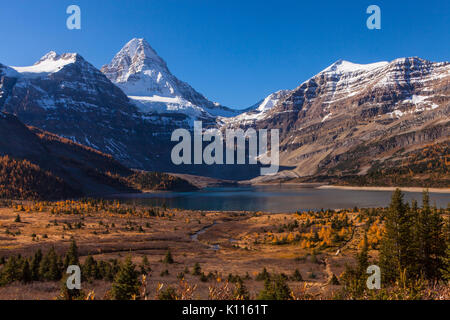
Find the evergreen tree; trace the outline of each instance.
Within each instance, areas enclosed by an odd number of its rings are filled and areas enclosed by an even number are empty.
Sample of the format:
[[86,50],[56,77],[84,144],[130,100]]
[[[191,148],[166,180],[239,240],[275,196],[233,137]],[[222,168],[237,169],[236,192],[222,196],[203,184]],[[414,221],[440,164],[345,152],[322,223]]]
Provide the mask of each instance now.
[[339,281],[335,274],[333,274],[331,279],[330,280],[330,284],[333,285],[340,285]]
[[428,258],[428,263],[425,267],[426,272],[426,276],[430,279],[439,279],[441,275],[440,269],[442,268],[442,259],[446,254],[446,238],[444,234],[444,221],[436,207],[433,207],[430,221],[431,227],[431,245],[429,250],[430,254]]
[[112,297],[117,300],[130,300],[134,297],[138,297],[140,284],[138,278],[138,272],[136,272],[135,267],[131,260],[131,256],[128,256],[125,261],[122,265],[114,280],[111,291]]
[[58,258],[56,253],[54,249],[54,247],[52,247],[49,251],[42,259],[40,263],[39,270],[39,278],[42,279],[50,281],[54,281],[62,279],[61,278],[61,271],[58,266]]
[[248,300],[250,299],[250,295],[248,290],[243,282],[244,281],[240,278],[238,278],[236,283],[235,284],[235,288],[233,292],[233,295],[235,299],[242,300]]
[[175,300],[179,299],[179,296],[174,288],[170,286],[168,286],[168,287],[158,293],[157,299],[160,300]]
[[401,272],[405,271],[409,275],[409,268],[411,265],[411,258],[413,255],[411,245],[412,240],[411,233],[411,224],[412,224],[409,207],[403,202],[403,195],[399,188],[393,192],[391,203],[385,215],[385,234],[381,242],[380,255],[380,266],[383,271],[382,276],[384,282],[391,282],[396,280],[399,276]]
[[264,285],[264,289],[259,293],[258,298],[260,300],[287,300],[291,299],[291,291],[289,287],[286,282],[286,278],[280,275],[276,275],[273,279],[266,279]]
[[151,271],[150,266],[148,259],[146,255],[144,255],[142,259],[141,266],[140,264],[141,274],[147,275],[148,271]]
[[32,274],[31,270],[30,265],[27,259],[26,258],[22,266],[21,274],[21,278],[22,282],[27,283],[31,282],[32,280]]
[[111,271],[111,267],[107,262],[103,261],[99,261],[98,264],[99,275],[99,279],[109,279],[109,276]]
[[49,267],[48,272],[46,276],[46,279],[52,281],[56,281],[61,279],[61,272],[60,267],[58,261],[58,257],[55,251],[54,247],[52,247],[49,252],[48,254],[49,258]]
[[264,267],[262,272],[258,274],[257,275],[255,279],[258,281],[264,281],[270,279],[270,274],[265,267]]
[[10,256],[5,265],[2,269],[1,272],[0,285],[5,285],[13,282],[20,279],[19,267],[17,259],[15,256]]
[[120,265],[117,259],[112,259],[110,260],[111,264],[107,266],[109,266],[108,270],[107,279],[111,281],[113,281],[120,269]]
[[443,221],[440,215],[436,209],[431,209],[429,202],[429,196],[428,191],[423,191],[423,205],[421,210],[416,215],[414,238],[414,249],[415,247],[414,258],[415,262],[414,267],[417,275],[422,275],[429,279],[438,279],[440,274],[439,270],[441,266],[441,258],[444,254],[445,250],[445,244],[442,232]]
[[86,260],[82,267],[82,274],[85,279],[97,279],[99,278],[99,274],[98,270],[97,263],[91,255],[89,255],[86,259]]
[[201,268],[199,263],[197,262],[196,262],[193,268],[192,275],[201,275]]
[[301,274],[299,270],[297,269],[296,268],[292,276],[292,280],[295,281],[303,281],[302,275]]
[[450,241],[448,244],[447,242],[447,247],[445,253],[445,254],[442,258],[442,268],[440,269],[442,277],[444,280],[450,283]]
[[410,245],[412,254],[411,260],[412,264],[410,267],[410,273],[415,275],[419,275],[422,273],[421,266],[421,262],[420,253],[422,249],[421,232],[421,213],[416,200],[412,200],[412,204],[410,209],[410,213],[412,225],[411,231],[412,235],[412,240]]
[[367,269],[369,265],[368,245],[367,233],[365,233],[364,236],[363,242],[363,246],[361,251],[358,255],[358,267],[357,271],[360,278],[363,278],[366,273]]
[[163,262],[167,264],[173,264],[174,262],[170,249],[166,252],[165,258],[164,258]]
[[42,258],[42,259],[39,266],[39,279],[46,280],[48,280],[48,278],[47,278],[50,267],[50,260],[48,254],[45,254]]
[[443,279],[449,283],[450,283],[450,219],[449,219],[446,224],[446,228],[445,232],[446,238],[446,249],[444,254],[441,258],[442,268],[440,269],[441,273]]
[[70,265],[78,265],[79,263],[79,259],[78,248],[76,244],[75,240],[72,240],[71,244],[67,253],[66,254],[64,261],[64,269],[68,269],[66,268]]
[[36,281],[40,279],[40,275],[39,271],[40,265],[42,258],[42,253],[41,249],[38,249],[33,258],[31,262],[31,270],[32,280]]

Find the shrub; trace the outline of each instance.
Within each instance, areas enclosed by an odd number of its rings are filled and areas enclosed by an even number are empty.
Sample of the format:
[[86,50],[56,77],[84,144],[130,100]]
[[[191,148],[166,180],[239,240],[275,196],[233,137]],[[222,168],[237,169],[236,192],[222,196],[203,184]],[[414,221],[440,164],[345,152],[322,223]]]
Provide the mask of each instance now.
[[271,279],[266,279],[264,285],[264,289],[259,293],[258,298],[260,300],[287,300],[291,299],[291,291],[289,287],[286,282],[285,278],[279,275]]
[[121,266],[119,271],[116,276],[113,283],[111,291],[112,298],[118,300],[129,300],[139,296],[139,290],[140,284],[138,278],[138,274],[135,269],[135,266],[132,262],[129,255]]
[[257,274],[256,278],[254,279],[257,281],[264,281],[270,279],[270,275],[267,271],[266,268],[263,268],[263,271],[261,273]]
[[201,268],[199,263],[197,262],[196,262],[193,268],[193,270],[192,274],[195,275],[201,275]]
[[166,254],[164,258],[163,262],[167,264],[173,264],[174,262],[170,249],[169,249]]
[[296,269],[293,274],[291,278],[294,281],[303,281],[303,279],[301,274],[299,270],[297,269]]
[[159,299],[157,300],[177,300],[178,298],[178,296],[175,289],[169,286],[165,290],[161,290],[158,294],[157,298]]

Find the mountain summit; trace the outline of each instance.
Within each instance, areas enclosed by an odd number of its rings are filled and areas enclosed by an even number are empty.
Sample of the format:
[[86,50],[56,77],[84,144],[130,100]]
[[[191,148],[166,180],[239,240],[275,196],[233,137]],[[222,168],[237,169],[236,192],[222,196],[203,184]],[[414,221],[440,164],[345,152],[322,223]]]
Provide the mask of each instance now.
[[319,175],[324,177],[348,175],[352,180],[367,174],[383,178],[382,170],[396,168],[419,154],[421,149],[431,144],[444,141],[448,146],[450,101],[449,88],[450,62],[434,62],[416,57],[399,58],[389,62],[379,62],[368,64],[358,64],[343,60],[339,60],[292,90],[273,94],[267,97],[265,101],[269,101],[268,107],[260,107],[224,121],[226,127],[280,128],[280,164],[289,167],[296,167],[292,172],[301,177]]
[[448,143],[450,102],[449,86],[450,62],[430,62],[417,57],[401,58],[388,62],[360,64],[339,60],[292,90],[283,90],[273,93],[249,109],[234,111],[210,101],[186,83],[176,78],[169,70],[166,63],[144,39],[132,39],[116,55],[113,60],[100,71],[77,54],[69,53],[59,55],[52,50],[30,67],[10,67],[0,64],[0,110],[15,115],[24,123],[53,133],[112,155],[128,167],[157,171],[189,173],[222,178],[246,179],[255,176],[247,167],[202,166],[197,168],[173,165],[170,158],[172,148],[171,133],[178,128],[192,128],[194,120],[203,120],[205,127],[231,128],[280,129],[280,166],[292,169],[283,173],[300,177],[321,176],[325,179],[330,176],[348,176],[353,178],[367,175],[383,177],[383,168],[396,168],[429,144]]
[[157,54],[145,39],[139,39],[135,38],[128,42],[115,56],[110,64],[104,66],[101,70],[107,77],[129,95],[134,96],[151,96],[155,95],[169,97],[177,93],[176,88],[177,83],[175,77],[170,73],[164,60],[157,55]]
[[166,63],[156,52],[145,39],[135,38],[130,41],[118,52],[110,63],[102,67],[101,71],[115,84],[122,89],[139,108],[143,112],[152,114],[155,113],[181,113],[188,116],[192,120],[200,118],[212,118],[216,116],[235,116],[237,112],[210,101],[194,89],[188,84],[180,80],[173,75],[168,68]]

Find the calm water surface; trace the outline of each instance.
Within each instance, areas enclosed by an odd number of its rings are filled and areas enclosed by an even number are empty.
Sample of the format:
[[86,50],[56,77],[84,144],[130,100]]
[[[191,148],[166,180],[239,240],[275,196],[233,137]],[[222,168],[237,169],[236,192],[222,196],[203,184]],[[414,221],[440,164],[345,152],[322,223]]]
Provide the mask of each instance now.
[[[159,192],[143,194],[133,194],[121,195],[112,197],[131,203],[156,206],[165,205],[170,208],[178,208],[196,210],[234,210],[280,212],[294,212],[298,210],[351,208],[356,207],[384,207],[389,205],[392,191],[364,191],[329,189],[319,189],[310,187],[290,186],[246,186],[244,187],[231,187],[209,188],[194,192]],[[450,201],[450,194],[440,193],[430,193],[431,204],[435,204],[439,207],[446,208]],[[421,205],[422,194],[414,192],[405,192],[405,200],[410,201],[415,198]]]

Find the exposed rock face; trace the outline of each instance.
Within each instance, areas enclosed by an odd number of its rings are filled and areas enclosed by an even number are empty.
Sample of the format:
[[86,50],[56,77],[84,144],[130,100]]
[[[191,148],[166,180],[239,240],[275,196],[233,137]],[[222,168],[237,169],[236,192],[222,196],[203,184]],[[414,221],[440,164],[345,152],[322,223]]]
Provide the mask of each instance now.
[[215,116],[235,116],[237,112],[210,101],[203,96],[186,83],[181,81],[174,76],[169,70],[166,63],[144,39],[131,39],[116,55],[113,59],[110,64],[104,66],[101,70],[110,80],[123,90],[138,107],[143,112],[147,114],[180,114],[188,116],[186,125],[192,125],[192,121],[199,119],[206,121],[214,121]]
[[8,96],[11,92],[16,82],[19,75],[15,70],[2,64],[0,64],[0,106],[3,105]]
[[25,124],[35,126],[112,155],[128,167],[151,170],[198,174],[228,179],[247,178],[258,174],[259,168],[219,166],[174,166],[170,159],[171,149],[174,144],[170,142],[171,133],[178,128],[191,128],[193,120],[202,120],[205,126],[216,126],[221,129],[232,128],[280,129],[280,164],[286,168],[296,168],[283,176],[294,176],[364,174],[374,165],[391,158],[395,153],[398,158],[416,148],[420,148],[427,144],[445,141],[449,138],[448,126],[450,103],[450,62],[435,63],[418,58],[403,58],[388,62],[361,65],[340,60],[294,89],[278,91],[241,114],[210,101],[187,84],[172,75],[163,59],[142,39],[133,39],[115,56],[111,63],[98,70],[77,54],[57,54],[51,51],[31,67],[7,67],[0,64],[0,110],[17,115]]
[[[325,174],[334,167],[345,162],[347,152],[351,152],[358,161],[353,161],[350,167],[341,168],[342,172],[349,171],[362,174],[370,168],[372,162],[389,156],[394,152],[402,148],[406,151],[430,143],[438,142],[449,138],[448,124],[450,107],[450,62],[436,63],[417,58],[402,58],[389,63],[384,62],[367,65],[359,65],[344,61],[339,61],[305,82],[285,96],[274,106],[255,115],[254,111],[237,116],[242,120],[228,119],[224,122],[227,127],[240,126],[244,127],[253,126],[257,128],[280,128],[281,141],[281,156],[282,164],[297,167],[294,171],[298,176]],[[371,144],[371,152],[362,154],[357,149]]]
[[15,67],[4,70],[0,79],[0,110],[19,116],[20,120],[29,125],[35,126],[112,155],[123,163],[130,167],[137,168],[155,169],[158,165],[158,158],[154,150],[164,150],[165,145],[158,142],[163,132],[170,132],[177,125],[176,121],[154,124],[151,119],[146,119],[129,100],[122,90],[109,81],[101,72],[77,54],[68,54],[58,55],[54,52],[50,52],[39,60],[35,65],[28,67]]
[[246,111],[239,116],[224,118],[226,117],[219,117],[219,122],[221,126],[225,125],[225,127],[240,126],[245,126],[243,125],[251,126],[255,124],[256,122],[265,118],[273,107],[277,105],[280,101],[284,100],[291,92],[290,90],[280,90],[268,96],[264,99],[253,106],[243,111]]
[[[112,155],[123,164],[131,168],[143,169],[152,171],[185,172],[223,177],[233,176],[232,168],[215,167],[197,165],[177,166],[173,165],[171,159],[171,150],[175,142],[170,142],[172,132],[179,128],[191,129],[191,125],[194,120],[203,120],[205,125],[215,125],[216,117],[204,110],[227,111],[233,112],[206,100],[192,89],[172,76],[173,84],[178,86],[175,93],[183,93],[186,98],[198,103],[204,101],[205,106],[199,107],[189,101],[189,106],[173,110],[171,103],[162,103],[166,111],[145,110],[134,100],[130,100],[122,90],[114,84],[101,72],[77,54],[67,54],[59,55],[54,52],[49,52],[34,65],[29,67],[1,67],[0,86],[0,110],[17,115],[25,124],[35,126],[82,144]],[[130,67],[125,60],[117,59],[134,70],[139,65],[147,73],[150,62],[161,64],[161,68],[167,69],[161,59],[156,56],[148,57],[152,49],[143,47],[146,43],[142,43],[136,50],[136,64]],[[139,72],[135,75],[143,78],[143,84],[149,84],[148,75]],[[249,177],[249,170],[240,166],[237,170],[243,173],[245,178]],[[161,93],[167,93],[176,87],[161,88]],[[182,98],[175,96],[164,98],[177,100]]]
[[15,116],[0,112],[0,152],[0,156],[7,156],[19,160],[27,160],[64,181],[71,190],[71,196],[89,194],[95,194],[121,192],[131,190],[128,186],[119,184],[108,177],[107,172],[125,176],[133,173],[109,155],[100,152],[93,149],[73,142],[37,128],[29,128],[19,121]]

